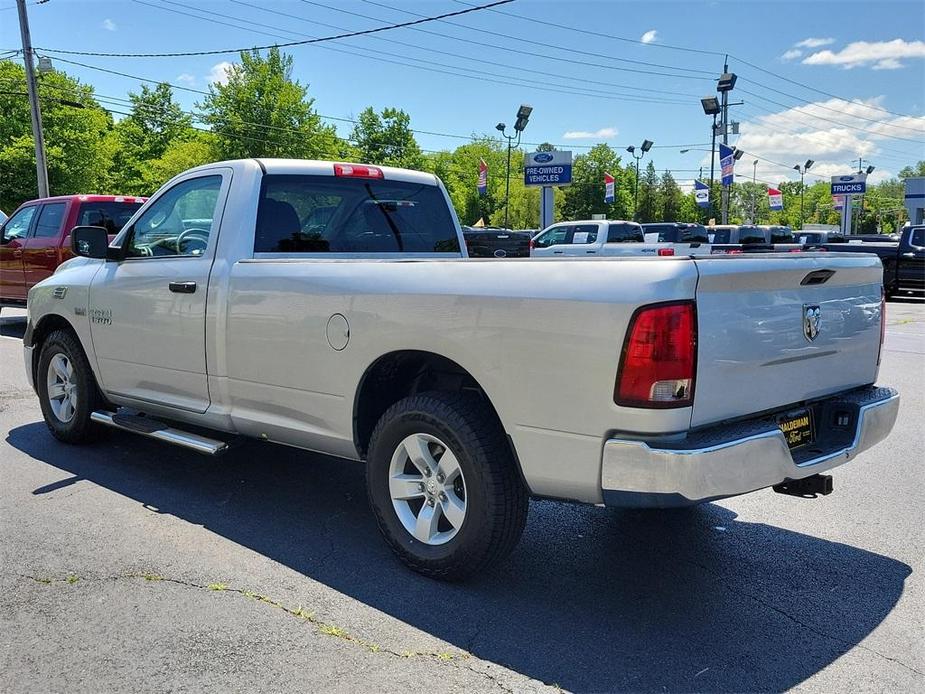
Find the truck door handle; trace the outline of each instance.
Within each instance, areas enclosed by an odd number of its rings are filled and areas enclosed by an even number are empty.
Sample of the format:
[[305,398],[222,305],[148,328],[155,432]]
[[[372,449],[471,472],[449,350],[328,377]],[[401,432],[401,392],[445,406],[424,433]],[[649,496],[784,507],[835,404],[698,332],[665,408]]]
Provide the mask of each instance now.
[[197,286],[196,282],[192,281],[185,281],[181,282],[169,282],[169,291],[176,293],[185,293],[190,294],[195,293]]
[[53,249],[46,249],[45,251],[45,255],[49,257],[53,257],[56,255],[56,251]]
[[587,255],[588,254],[592,254],[596,253],[596,250],[586,250]]
[[562,254],[565,252],[560,250],[561,251],[553,251],[554,254]]
[[912,252],[907,252],[902,254],[902,256],[906,258],[912,258],[916,255]]

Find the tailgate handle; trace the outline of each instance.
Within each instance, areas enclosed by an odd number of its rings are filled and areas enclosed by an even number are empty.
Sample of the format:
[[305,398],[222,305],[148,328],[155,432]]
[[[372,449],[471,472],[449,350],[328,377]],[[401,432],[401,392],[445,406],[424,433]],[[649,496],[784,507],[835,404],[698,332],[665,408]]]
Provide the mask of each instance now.
[[819,285],[824,283],[835,274],[834,270],[823,269],[810,272],[804,277],[800,283],[803,286]]

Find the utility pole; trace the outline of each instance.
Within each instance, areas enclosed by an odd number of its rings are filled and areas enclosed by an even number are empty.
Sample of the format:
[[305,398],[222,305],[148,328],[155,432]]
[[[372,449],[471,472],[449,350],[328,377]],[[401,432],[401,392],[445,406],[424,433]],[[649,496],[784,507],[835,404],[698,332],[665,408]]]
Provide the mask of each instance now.
[[752,200],[752,207],[751,222],[756,225],[757,221],[757,195],[756,174],[758,161],[756,158],[753,162],[753,177]]
[[30,102],[31,118],[35,150],[38,194],[40,198],[49,197],[49,189],[47,167],[45,153],[41,115],[33,61],[34,54],[32,48],[25,0],[16,0],[20,24],[27,90]]

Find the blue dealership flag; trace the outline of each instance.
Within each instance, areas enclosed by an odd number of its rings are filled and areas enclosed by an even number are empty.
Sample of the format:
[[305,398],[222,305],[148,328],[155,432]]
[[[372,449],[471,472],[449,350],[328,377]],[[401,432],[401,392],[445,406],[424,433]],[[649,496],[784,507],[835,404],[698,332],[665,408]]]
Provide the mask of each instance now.
[[719,146],[721,173],[722,171],[722,186],[729,186],[733,183],[734,159],[734,149],[721,143]]
[[710,193],[708,185],[698,180],[695,180],[694,185],[694,193],[696,204],[700,207],[704,208],[709,207],[710,203],[709,198]]

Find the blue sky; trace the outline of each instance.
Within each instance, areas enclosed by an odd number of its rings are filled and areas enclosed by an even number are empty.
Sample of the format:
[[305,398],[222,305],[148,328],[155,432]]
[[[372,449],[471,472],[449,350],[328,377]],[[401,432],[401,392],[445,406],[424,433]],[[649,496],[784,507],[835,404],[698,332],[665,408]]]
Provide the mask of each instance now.
[[[620,148],[649,139],[657,143],[651,154],[658,169],[671,169],[679,180],[689,182],[709,160],[709,119],[703,115],[698,98],[714,91],[712,80],[722,69],[723,56],[680,50],[668,46],[730,53],[730,69],[741,77],[732,98],[746,103],[730,110],[742,133],[730,141],[747,151],[736,172],[750,177],[757,157],[757,179],[773,182],[796,175],[788,167],[812,157],[817,163],[811,171],[825,177],[850,170],[849,162],[861,156],[876,166],[875,181],[925,156],[925,2],[647,2],[518,0],[510,5],[449,20],[318,45],[291,48],[295,77],[309,86],[319,113],[347,119],[367,107],[397,106],[409,112],[415,129],[466,136],[493,132],[497,121],[512,123],[518,104],[528,102],[535,108],[524,139],[530,142],[550,141],[579,153],[600,140]],[[174,52],[253,46],[363,29],[466,8],[459,0],[265,0],[54,0],[29,7],[34,46],[43,48],[112,52]],[[66,59],[200,90],[223,75],[223,63],[235,61],[235,54],[172,58],[121,58],[60,55]],[[56,60],[54,64],[93,86],[113,110],[140,82]],[[0,52],[21,45],[12,0],[0,0]],[[420,133],[418,140],[425,149],[453,148],[465,140]],[[177,91],[178,101],[193,111],[200,94]],[[351,124],[338,122],[339,131],[346,136]]]

